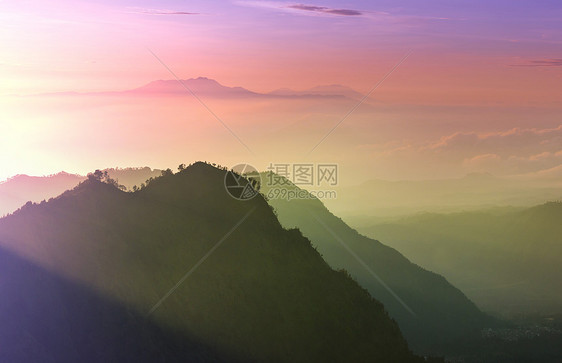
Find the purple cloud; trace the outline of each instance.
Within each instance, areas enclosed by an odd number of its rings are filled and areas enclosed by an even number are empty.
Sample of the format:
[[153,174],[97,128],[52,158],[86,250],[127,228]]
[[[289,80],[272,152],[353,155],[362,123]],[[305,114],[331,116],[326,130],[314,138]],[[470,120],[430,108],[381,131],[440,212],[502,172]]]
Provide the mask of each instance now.
[[322,6],[318,6],[302,4],[297,4],[293,5],[290,5],[285,8],[306,11],[315,12],[319,13],[336,15],[345,16],[359,16],[364,14],[361,11],[349,9],[340,9],[330,8]]
[[183,11],[178,11],[162,9],[151,9],[137,8],[133,8],[132,11],[133,13],[151,15],[200,15],[200,13],[191,12]]
[[532,60],[525,64],[517,64],[511,66],[530,67],[558,67],[562,66],[562,58],[554,58],[552,59],[536,60]]

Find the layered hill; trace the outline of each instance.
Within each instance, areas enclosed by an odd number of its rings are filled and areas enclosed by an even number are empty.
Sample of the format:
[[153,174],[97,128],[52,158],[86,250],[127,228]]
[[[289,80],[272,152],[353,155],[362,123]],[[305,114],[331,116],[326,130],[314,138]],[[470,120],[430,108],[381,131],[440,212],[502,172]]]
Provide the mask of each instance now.
[[[491,318],[484,314],[458,289],[452,285],[442,276],[427,270],[411,262],[398,251],[376,240],[363,236],[332,214],[319,200],[287,181],[286,190],[299,190],[296,194],[304,198],[294,199],[272,198],[268,201],[274,208],[282,225],[288,228],[298,228],[333,268],[346,270],[378,300],[382,302],[393,318],[397,320],[408,341],[420,352],[437,352],[450,354],[463,349],[464,342],[478,339],[482,328],[496,324]],[[262,190],[265,195],[276,196],[266,184]]]
[[[15,255],[38,268],[29,285],[35,286],[46,280],[46,272],[117,303],[131,313],[146,316],[161,330],[174,332],[174,336],[190,337],[194,353],[210,350],[209,356],[250,361],[284,362],[343,361],[416,361],[397,325],[388,315],[381,303],[375,300],[345,273],[332,270],[299,231],[283,229],[265,199],[258,197],[246,202],[229,197],[223,185],[226,171],[198,162],[180,173],[167,175],[154,180],[137,192],[127,193],[92,178],[49,202],[27,205],[13,214],[0,220],[0,244]],[[61,311],[69,311],[65,319],[75,326],[80,326],[79,316],[90,314],[90,300],[78,300],[85,314],[73,314],[73,299],[63,298],[58,301]],[[50,323],[38,327],[33,339],[51,355],[58,357],[48,337],[57,340],[49,331]],[[25,301],[34,289],[16,291],[12,289],[3,294],[3,300],[12,302]],[[12,283],[20,277],[17,269],[7,271],[1,278]],[[109,319],[99,322],[109,331],[120,329],[115,321]],[[10,335],[15,328],[2,324],[2,333]],[[172,361],[177,357],[174,348],[163,360]],[[3,317],[10,316],[10,309],[4,305],[0,313]]]
[[499,210],[485,210],[446,214],[427,213],[374,224],[361,229],[363,233],[383,239],[390,245],[398,249],[414,261],[444,275],[482,307],[492,312],[506,315],[523,314],[543,314],[562,313],[562,282],[562,204],[553,202],[529,208],[515,208]]
[[[62,172],[48,176],[39,176],[17,175],[3,182],[0,182],[0,217],[13,212],[28,202],[40,202],[57,196],[70,189],[75,187],[86,178],[85,176]],[[107,171],[110,177],[116,180],[122,185],[130,189],[134,186],[139,186],[147,180],[161,175],[161,170],[144,167],[140,168],[110,168],[102,170]]]
[[0,216],[10,213],[23,205],[28,201],[39,202],[45,199],[59,195],[65,191],[74,187],[85,178],[79,175],[62,172],[54,175],[42,177],[37,177],[25,175],[17,175],[3,182],[0,182]]

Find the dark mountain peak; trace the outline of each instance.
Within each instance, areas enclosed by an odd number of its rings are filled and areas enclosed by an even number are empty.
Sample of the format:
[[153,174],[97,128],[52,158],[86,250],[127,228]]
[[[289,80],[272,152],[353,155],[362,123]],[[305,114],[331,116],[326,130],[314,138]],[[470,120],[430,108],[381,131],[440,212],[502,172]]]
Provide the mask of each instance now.
[[[244,202],[229,196],[224,185],[226,170],[211,164],[198,162],[177,173],[166,171],[139,191],[131,193],[121,191],[114,186],[90,178],[60,197],[0,220],[0,245],[24,254],[49,270],[83,284],[140,314],[152,311],[151,319],[154,323],[184,335],[188,334],[221,352],[226,352],[245,361],[308,362],[317,361],[419,361],[410,351],[396,323],[389,318],[383,307],[346,275],[331,269],[301,233],[283,229],[261,195]],[[186,361],[185,357],[173,360],[163,356],[165,361]],[[2,300],[14,301],[18,299],[3,295]],[[8,312],[0,308],[0,317]],[[41,337],[39,343],[49,347]]]
[[[222,179],[224,178],[225,169],[215,164],[208,163],[203,161],[198,161],[188,165],[184,169],[174,173],[170,169],[162,171],[160,176],[153,178],[153,181],[164,181],[166,182],[175,180],[185,184],[187,182],[191,183],[202,182],[205,178],[207,183],[216,184],[219,180],[223,183]],[[191,179],[197,179],[192,181]]]
[[115,185],[91,178],[87,178],[76,186],[76,187],[68,191],[69,192],[75,191],[81,193],[93,191],[94,192],[100,191],[101,192],[111,192],[115,191],[123,193],[122,191],[118,189]]
[[186,167],[188,168],[184,169],[187,170],[192,170],[190,171],[199,170],[212,170],[216,169],[216,163],[214,167],[213,164],[207,162],[201,161],[197,161]]
[[117,186],[101,181],[88,178],[81,182],[75,187],[62,193],[62,194],[46,203],[41,203],[41,208],[53,208],[58,209],[62,207],[65,208],[72,205],[78,206],[80,208],[90,208],[94,209],[101,208],[106,204],[123,202],[131,195],[121,190]]

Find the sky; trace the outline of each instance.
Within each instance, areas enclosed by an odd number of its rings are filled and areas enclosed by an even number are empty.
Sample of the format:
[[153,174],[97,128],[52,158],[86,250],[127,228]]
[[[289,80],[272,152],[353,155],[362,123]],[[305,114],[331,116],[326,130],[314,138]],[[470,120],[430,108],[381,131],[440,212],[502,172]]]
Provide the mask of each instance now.
[[[96,168],[137,166],[168,167],[200,159],[231,165],[247,161],[262,168],[272,162],[332,162],[341,164],[348,182],[377,178],[390,179],[417,179],[460,176],[472,172],[491,172],[498,175],[562,173],[562,46],[562,4],[558,1],[303,1],[167,1],[0,1],[0,180],[21,173],[41,175],[64,170],[83,174]],[[242,100],[238,102],[202,99],[222,123],[195,99],[158,97],[148,100],[113,96],[70,97],[51,93],[120,91],[139,87],[155,80],[181,78],[209,77],[229,86],[240,86],[262,94],[281,88],[303,90],[319,85],[342,84],[366,95],[408,52],[412,52],[381,85],[312,152],[308,153],[355,105],[355,101],[326,105],[302,102]]]

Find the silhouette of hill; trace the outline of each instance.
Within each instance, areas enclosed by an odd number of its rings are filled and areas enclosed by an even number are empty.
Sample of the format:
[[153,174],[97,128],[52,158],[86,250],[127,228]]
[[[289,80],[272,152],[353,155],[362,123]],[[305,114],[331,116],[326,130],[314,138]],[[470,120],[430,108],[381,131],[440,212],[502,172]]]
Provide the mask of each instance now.
[[122,91],[82,92],[69,91],[38,94],[32,96],[67,96],[72,97],[89,95],[94,96],[184,96],[191,97],[190,90],[198,96],[227,99],[260,98],[273,98],[306,99],[315,98],[324,99],[351,99],[356,100],[361,99],[363,95],[346,86],[336,85],[317,86],[303,91],[296,91],[285,88],[266,93],[255,92],[239,86],[232,87],[223,85],[216,80],[205,77],[199,77],[181,80],[181,84],[177,79],[161,80],[156,80],[137,88]]
[[[48,176],[39,176],[17,175],[0,184],[0,216],[11,213],[25,204],[30,201],[35,203],[55,197],[68,190],[73,188],[86,179],[86,177],[78,174],[69,174],[65,172],[61,172],[56,174]],[[128,168],[109,168],[101,171],[107,171],[110,177],[114,179],[127,188],[131,189],[135,186],[139,186],[147,180],[161,175],[162,170],[145,167],[138,168],[130,167]]]
[[[155,179],[139,191],[130,194],[94,179],[88,179],[75,188],[48,202],[26,205],[15,213],[0,220],[0,242],[33,263],[112,299],[140,314],[151,312],[151,319],[163,329],[192,338],[222,355],[248,361],[286,362],[339,361],[422,361],[411,354],[397,324],[388,315],[384,308],[346,274],[332,270],[299,231],[283,229],[266,201],[261,196],[248,201],[239,201],[227,195],[224,186],[225,171],[197,162],[181,172]],[[112,321],[107,321],[108,329],[113,329]]]
[[[452,285],[442,276],[426,270],[411,262],[396,250],[377,241],[361,235],[331,213],[318,199],[310,197],[309,199],[272,199],[268,201],[274,208],[282,225],[288,228],[299,228],[333,268],[346,270],[378,300],[382,302],[389,313],[398,323],[408,341],[416,351],[423,353],[456,353],[462,348],[465,341],[478,340],[482,328],[495,325],[495,321],[483,313],[459,290]],[[265,183],[262,193],[267,195],[269,186]],[[303,190],[289,183],[286,188]]]
[[562,274],[560,267],[562,260],[562,203],[553,202],[529,208],[515,208],[492,211],[487,210],[446,214],[427,213],[374,224],[361,229],[365,234],[383,239],[390,245],[398,249],[414,261],[446,276],[480,306],[487,310],[504,315],[531,314],[549,314],[562,312]]
[[216,81],[216,80],[205,77],[199,77],[183,80],[181,83],[174,79],[172,80],[161,80],[153,81],[139,88],[127,91],[125,92],[131,93],[171,94],[190,95],[185,87],[187,87],[198,95],[221,97],[241,97],[258,96],[259,94],[240,87],[231,87],[225,86]]
[[43,177],[38,177],[23,175],[17,175],[3,182],[0,182],[0,216],[10,213],[23,205],[28,201],[37,202],[56,196],[77,185],[84,177],[78,175],[62,172],[57,174]]

